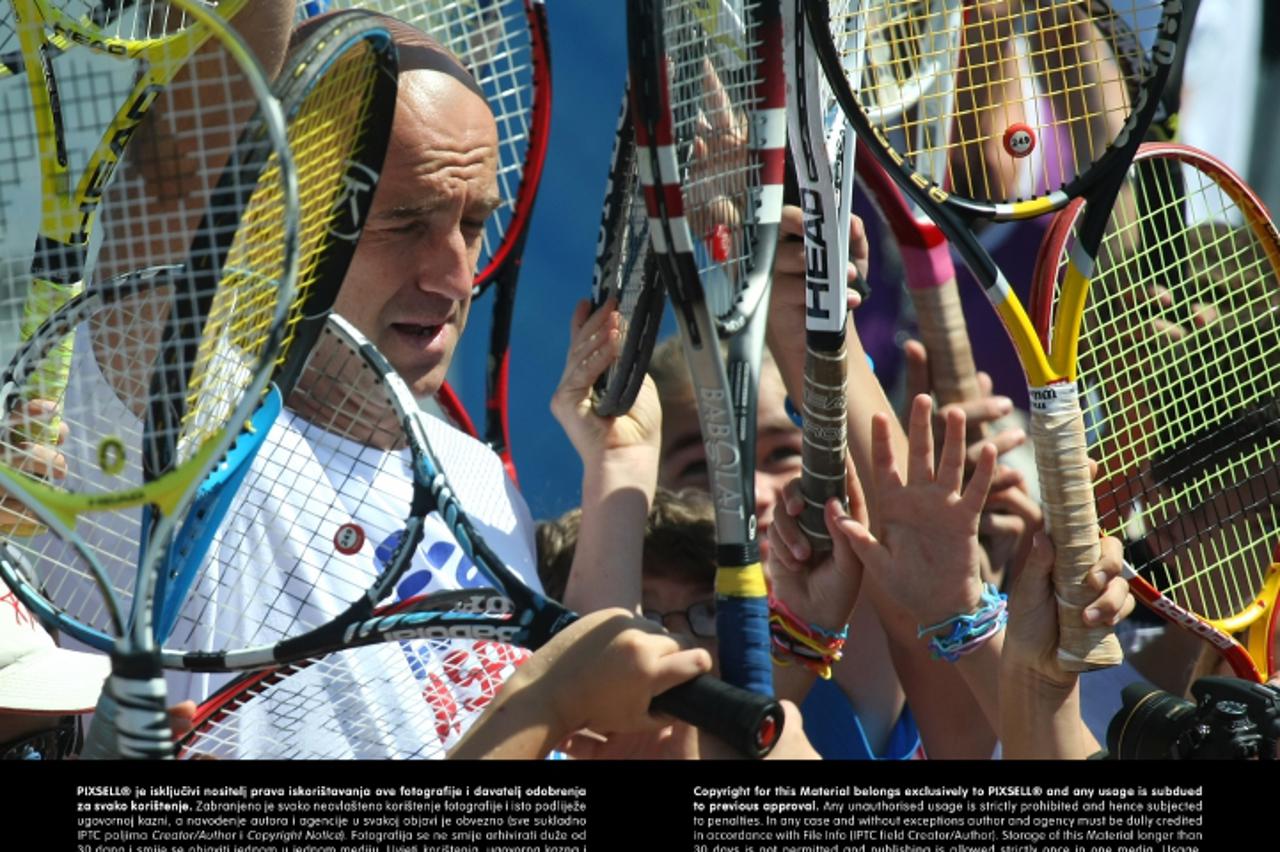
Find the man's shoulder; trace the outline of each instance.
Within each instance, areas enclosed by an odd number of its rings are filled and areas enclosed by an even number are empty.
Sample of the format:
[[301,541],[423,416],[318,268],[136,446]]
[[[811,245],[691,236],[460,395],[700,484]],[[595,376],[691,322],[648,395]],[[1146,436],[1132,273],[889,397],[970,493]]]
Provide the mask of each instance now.
[[517,489],[507,476],[500,457],[487,445],[459,429],[443,418],[427,413],[422,420],[430,451],[438,463],[468,515],[498,528],[512,528],[527,511]]

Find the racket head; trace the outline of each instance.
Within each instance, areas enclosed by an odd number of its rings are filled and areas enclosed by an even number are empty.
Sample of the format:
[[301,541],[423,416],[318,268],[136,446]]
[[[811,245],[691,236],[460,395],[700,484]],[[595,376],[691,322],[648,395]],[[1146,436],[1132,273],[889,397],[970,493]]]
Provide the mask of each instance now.
[[[860,34],[868,45],[868,70],[859,81],[836,79],[835,88],[849,90],[841,101],[865,117],[859,136],[889,150],[903,174],[961,215],[991,219],[1027,219],[1060,208],[1071,198],[1083,195],[1131,158],[1126,149],[1134,130],[1149,123],[1167,79],[1181,23],[1182,4],[1145,0],[1084,4],[1017,4],[986,2],[961,7],[955,0],[925,0],[903,4],[867,4],[841,19],[831,17],[829,2],[810,4],[820,56],[832,72],[840,66],[839,35],[851,44]],[[1112,25],[1116,16],[1133,24],[1126,29]],[[936,65],[937,74],[919,69]]]
[[656,257],[650,247],[648,218],[640,188],[629,91],[624,91],[602,211],[593,277],[592,308],[597,309],[611,298],[616,300],[621,319],[622,352],[617,360],[608,366],[594,384],[592,400],[596,414],[603,417],[617,416],[629,411],[643,383],[656,340],[665,303]]
[[314,645],[318,654],[347,621],[365,617],[388,595],[408,567],[421,539],[428,506],[413,486],[411,457],[424,451],[425,440],[412,413],[417,403],[402,379],[372,346],[355,344],[332,314],[308,357],[298,381],[238,491],[235,507],[214,539],[164,646],[166,666],[197,671],[231,671],[303,656]]
[[[148,600],[159,548],[208,471],[227,450],[260,397],[280,342],[297,264],[297,184],[278,106],[253,56],[217,15],[197,5],[183,11],[197,18],[207,40],[185,76],[170,85],[168,106],[182,101],[200,105],[201,128],[168,127],[187,170],[175,175],[173,150],[145,143],[128,151],[128,168],[115,176],[119,193],[107,198],[98,280],[40,325],[7,366],[3,379],[7,424],[0,447],[11,472],[32,476],[29,488],[55,509],[95,555],[120,598],[131,606],[130,630],[150,634],[150,613],[137,610],[141,600]],[[58,554],[70,552],[64,536],[27,535],[11,542],[26,552],[58,609],[82,619],[85,641],[102,647],[107,625],[85,589],[94,577],[74,555],[61,565]],[[60,363],[63,339],[80,337],[73,387],[54,400],[68,428],[66,441],[54,448],[37,448],[22,415],[46,365]],[[58,454],[54,469],[25,464],[44,449]],[[145,264],[141,270],[110,279],[102,272],[129,262]],[[170,255],[180,262],[152,265]],[[203,96],[216,87],[217,99]]]
[[783,195],[786,129],[781,15],[777,1],[746,2],[741,9],[676,0],[635,4],[631,79],[634,92],[641,77],[646,89],[635,98],[638,144],[652,153],[640,166],[643,183],[658,188],[646,198],[651,217],[660,216],[669,234],[650,233],[658,255],[670,255],[682,302],[703,298],[722,335],[737,334],[767,299]]
[[[475,295],[480,295],[498,278],[500,270],[513,261],[518,264],[519,248],[530,221],[548,145],[551,114],[551,86],[550,53],[545,3],[540,0],[500,0],[484,3],[461,3],[450,0],[378,0],[357,4],[343,0],[327,8],[363,8],[380,12],[415,26],[439,40],[471,72],[489,104],[498,126],[500,143],[498,183],[502,204],[486,223],[475,283]],[[310,15],[308,8],[299,7],[299,18]]]
[[[1275,402],[1280,381],[1280,336],[1272,317],[1279,302],[1280,236],[1257,196],[1219,160],[1185,145],[1144,144],[1129,172],[1134,200],[1111,211],[1079,332],[1078,364],[1090,456],[1100,465],[1094,493],[1103,530],[1129,541],[1137,572],[1130,581],[1135,593],[1158,612],[1212,642],[1241,676],[1256,678],[1275,672],[1270,639],[1277,581],[1272,563],[1280,514],[1274,496],[1280,488],[1280,409]],[[1054,241],[1036,280],[1037,302],[1057,304],[1072,253],[1079,250],[1080,211],[1075,205],[1062,211],[1050,232]],[[1048,339],[1062,332],[1057,317],[1042,311],[1036,319]],[[1248,631],[1253,658],[1229,634]]]
[[306,259],[299,272],[297,292],[289,319],[289,331],[274,381],[287,398],[311,346],[325,324],[356,248],[385,159],[397,97],[398,59],[391,35],[378,16],[358,11],[333,13],[320,22],[296,29],[286,64],[278,76],[275,89],[286,115],[290,145],[300,176],[300,256]]

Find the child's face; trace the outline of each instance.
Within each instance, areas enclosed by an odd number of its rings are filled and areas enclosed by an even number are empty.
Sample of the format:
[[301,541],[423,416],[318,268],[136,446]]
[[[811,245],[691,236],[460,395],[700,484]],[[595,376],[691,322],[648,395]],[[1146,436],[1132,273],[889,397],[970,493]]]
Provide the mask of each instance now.
[[[770,364],[763,371],[759,387],[755,471],[755,509],[758,527],[758,540],[764,550],[767,531],[784,486],[801,473],[802,432],[789,418],[784,407],[786,395],[781,376]],[[659,473],[659,484],[674,491],[689,487],[709,491],[706,457],[695,406],[691,397],[676,399],[663,397],[662,456]]]
[[708,585],[665,577],[644,576],[642,583],[642,607],[644,616],[662,625],[671,632],[690,639],[710,652],[714,660],[718,651],[714,632],[714,590]]

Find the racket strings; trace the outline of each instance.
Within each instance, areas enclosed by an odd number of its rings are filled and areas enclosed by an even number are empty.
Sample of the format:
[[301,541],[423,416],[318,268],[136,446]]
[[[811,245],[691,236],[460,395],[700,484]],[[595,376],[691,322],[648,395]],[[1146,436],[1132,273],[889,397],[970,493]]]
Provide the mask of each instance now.
[[[270,644],[323,626],[362,597],[384,569],[403,531],[404,507],[411,504],[410,468],[405,454],[404,403],[394,400],[382,376],[374,375],[361,358],[326,332],[317,344],[288,403],[290,410],[267,438],[210,553],[169,646],[221,650]],[[404,486],[397,494],[384,491],[389,481]]]
[[[108,635],[116,635],[119,615],[130,610],[136,576],[137,537],[130,542],[119,542],[114,538],[119,529],[104,530],[101,524],[81,525],[77,528],[102,570],[102,575],[74,548],[36,522],[34,514],[27,514],[40,535],[29,537],[7,528],[4,545],[10,557],[16,557],[29,581],[56,610],[81,623]],[[99,582],[106,584],[121,610],[115,612],[100,590]],[[134,532],[141,527],[136,517],[132,525]]]
[[[1088,171],[1109,150],[1132,111],[1135,93],[1146,81],[1130,77],[1135,73],[1149,74],[1151,66],[1132,55],[1136,46],[1154,43],[1161,4],[1155,0],[1139,0],[1086,10],[1081,4],[1027,4],[983,2],[962,6],[953,0],[912,0],[869,4],[831,20],[833,40],[848,51],[865,42],[866,59],[860,79],[849,82],[868,117],[916,170],[945,186],[943,169],[949,164],[951,190],[983,202],[1004,203],[1026,200],[1055,192]],[[1134,21],[1134,30],[1116,26],[1114,20]],[[860,67],[846,55],[846,68]]]
[[760,46],[762,37],[752,22],[755,13],[744,8],[740,13],[726,4],[707,4],[692,0],[665,4],[664,34],[673,122],[672,132],[679,165],[685,217],[691,232],[692,246],[708,305],[714,316],[728,315],[751,280],[754,214],[762,183],[761,164],[754,151],[750,124],[753,113],[762,108]]
[[[73,33],[92,38],[122,40],[140,48],[148,42],[165,39],[195,23],[184,11],[166,0],[108,0],[104,2],[83,2],[79,0],[53,0],[44,4],[49,9],[50,23]],[[221,5],[215,0],[202,4],[211,8]]]
[[[521,650],[493,642],[436,642],[415,640],[346,650],[249,678],[212,700],[180,754],[186,759],[251,757],[267,759],[441,758],[495,695],[511,668],[526,656]],[[464,686],[469,691],[464,697],[457,692]]]
[[360,194],[372,192],[374,177],[350,169],[360,159],[363,134],[353,130],[364,127],[371,119],[376,76],[383,69],[371,45],[366,42],[346,51],[309,92],[288,125],[289,142],[299,177],[299,265],[295,298],[286,325],[285,339],[276,364],[283,364],[290,355],[298,324],[305,320],[308,300],[326,266],[326,252],[320,250],[337,229],[361,224],[361,215],[349,213],[347,206],[358,203]]
[[1179,604],[1215,620],[1245,613],[1260,590],[1280,526],[1280,489],[1280,330],[1275,323],[1280,240],[1239,188],[1198,169],[1146,159],[1135,165],[1134,197],[1117,204],[1099,254],[1080,338],[1080,378],[1086,389],[1085,419],[1092,456],[1100,463],[1098,494],[1102,526],[1111,533],[1144,540],[1155,556],[1151,582]]

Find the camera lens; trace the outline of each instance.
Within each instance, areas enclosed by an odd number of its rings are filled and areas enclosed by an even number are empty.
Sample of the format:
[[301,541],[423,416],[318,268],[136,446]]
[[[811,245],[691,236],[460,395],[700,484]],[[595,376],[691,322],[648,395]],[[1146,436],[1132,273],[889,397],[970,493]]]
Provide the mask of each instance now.
[[1161,690],[1149,683],[1139,682],[1125,687],[1122,691],[1122,708],[1110,722],[1107,732],[1107,747],[1112,757],[1119,759],[1165,759],[1178,758],[1176,747],[1179,738],[1193,721],[1196,705]]

